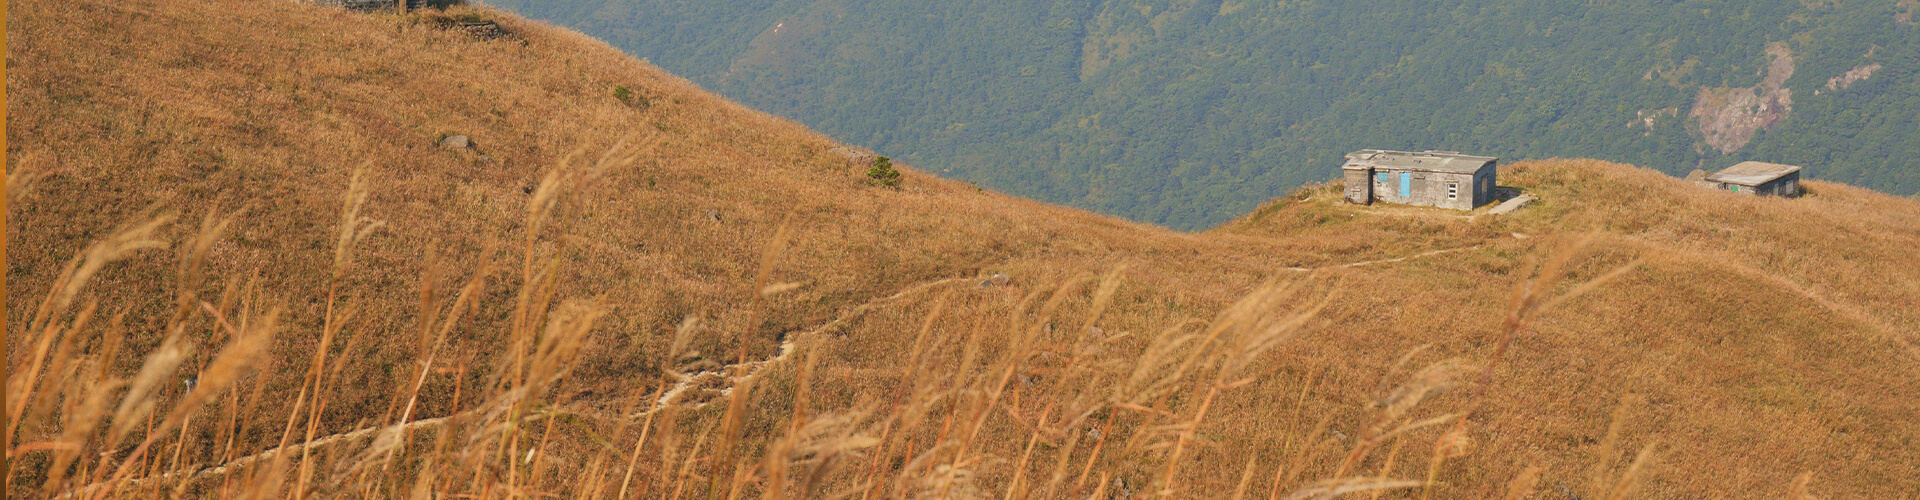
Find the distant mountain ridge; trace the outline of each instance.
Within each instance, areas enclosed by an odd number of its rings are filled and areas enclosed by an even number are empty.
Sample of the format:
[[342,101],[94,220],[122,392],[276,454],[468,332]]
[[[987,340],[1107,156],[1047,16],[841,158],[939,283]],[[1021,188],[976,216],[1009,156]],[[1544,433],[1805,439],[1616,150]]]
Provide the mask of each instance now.
[[1920,192],[1920,170],[1910,161],[1920,150],[1920,32],[1914,24],[1915,1],[1853,0],[1795,2],[1606,0],[1575,3],[1489,0],[1252,3],[1226,0],[1008,1],[762,0],[716,4],[639,0],[498,0],[496,4],[582,30],[735,99],[946,175],[1019,194],[1185,229],[1209,227],[1298,185],[1328,179],[1340,154],[1360,148],[1447,149],[1518,158],[1591,157],[1644,165],[1674,174],[1752,159],[1806,165],[1809,175],[1904,195]]

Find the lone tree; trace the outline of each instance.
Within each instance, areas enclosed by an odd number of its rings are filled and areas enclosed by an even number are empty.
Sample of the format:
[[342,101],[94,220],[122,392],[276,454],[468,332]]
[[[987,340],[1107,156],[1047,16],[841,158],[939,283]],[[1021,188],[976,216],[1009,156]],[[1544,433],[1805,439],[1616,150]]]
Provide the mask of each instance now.
[[890,157],[880,156],[875,159],[873,164],[866,174],[876,183],[887,186],[897,186],[901,173],[892,166]]

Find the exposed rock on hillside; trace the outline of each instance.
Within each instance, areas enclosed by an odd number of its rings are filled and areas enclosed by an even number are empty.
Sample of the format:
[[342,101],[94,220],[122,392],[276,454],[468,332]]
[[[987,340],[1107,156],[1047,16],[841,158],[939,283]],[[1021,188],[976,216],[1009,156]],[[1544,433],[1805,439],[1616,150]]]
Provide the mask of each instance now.
[[1777,42],[1768,46],[1767,53],[1772,59],[1765,78],[1760,85],[1752,88],[1704,87],[1699,92],[1690,115],[1697,120],[1698,129],[1705,145],[1725,154],[1735,153],[1748,144],[1759,131],[1771,129],[1774,124],[1787,117],[1792,109],[1792,90],[1783,86],[1795,70],[1793,55],[1786,44]]
[[858,165],[869,165],[878,157],[873,153],[848,147],[836,147],[828,151],[844,158],[850,163]]
[[503,29],[498,23],[491,21],[482,21],[478,22],[462,22],[456,25],[455,29],[473,38],[480,40],[491,40],[508,37],[510,33]]
[[[1836,77],[1829,79],[1825,87],[1825,91],[1833,91],[1844,90],[1859,81],[1864,80],[1872,76],[1874,72],[1882,68],[1880,63],[1870,63],[1858,66]],[[1821,91],[1815,90],[1817,96]]]
[[1659,119],[1677,117],[1680,109],[1676,107],[1667,107],[1665,108],[1650,110],[1640,110],[1636,111],[1636,119],[1627,124],[1629,128],[1636,127],[1640,127],[1645,129],[1644,136],[1650,136]]

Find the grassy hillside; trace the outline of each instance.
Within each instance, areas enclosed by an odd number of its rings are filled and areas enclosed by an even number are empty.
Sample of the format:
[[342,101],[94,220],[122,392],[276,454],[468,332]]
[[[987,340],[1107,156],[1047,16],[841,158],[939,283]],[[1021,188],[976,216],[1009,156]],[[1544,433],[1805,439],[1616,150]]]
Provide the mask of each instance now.
[[1680,176],[1699,165],[1713,170],[1749,159],[1805,165],[1808,175],[1904,195],[1920,192],[1920,172],[1911,160],[1919,152],[1920,38],[1910,3],[1882,0],[1763,2],[1740,0],[1541,2],[1510,0],[1399,1],[1085,0],[1020,1],[768,0],[717,3],[656,0],[494,0],[492,4],[582,30],[730,97],[947,175],[1024,196],[1183,229],[1209,228],[1297,187],[1331,178],[1342,154],[1364,148],[1461,150],[1509,158],[1587,157],[1640,165]]
[[[1509,164],[1503,180],[1543,200],[1510,218],[1338,204],[1330,187],[1304,189],[1207,234],[1180,233],[998,194],[908,168],[897,188],[876,184],[826,136],[729,102],[587,37],[483,8],[365,16],[276,1],[34,1],[8,6],[8,192],[9,496],[425,497],[1084,496],[1280,497],[1348,489],[1402,498],[1804,496],[1899,498],[1920,495],[1920,349],[1920,272],[1909,255],[1920,234],[1920,203],[1820,181],[1801,200],[1752,199],[1696,189],[1650,170],[1582,159]],[[478,40],[458,24],[496,21],[510,36]],[[473,148],[442,147],[447,135],[468,135]]]

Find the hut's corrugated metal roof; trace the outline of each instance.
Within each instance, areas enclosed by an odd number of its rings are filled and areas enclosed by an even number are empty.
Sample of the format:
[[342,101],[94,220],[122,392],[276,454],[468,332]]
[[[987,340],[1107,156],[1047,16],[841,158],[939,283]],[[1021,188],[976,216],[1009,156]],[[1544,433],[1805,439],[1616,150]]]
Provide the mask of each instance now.
[[1349,160],[1342,168],[1355,168],[1378,167],[1470,174],[1478,171],[1485,166],[1499,159],[1495,157],[1468,155],[1455,152],[1441,151],[1410,152],[1372,149],[1368,149],[1350,153],[1345,157]]
[[1757,186],[1780,178],[1793,173],[1801,171],[1801,167],[1791,165],[1777,164],[1754,161],[1749,161],[1740,163],[1707,176],[1706,180],[1710,182],[1719,182],[1750,186]]

